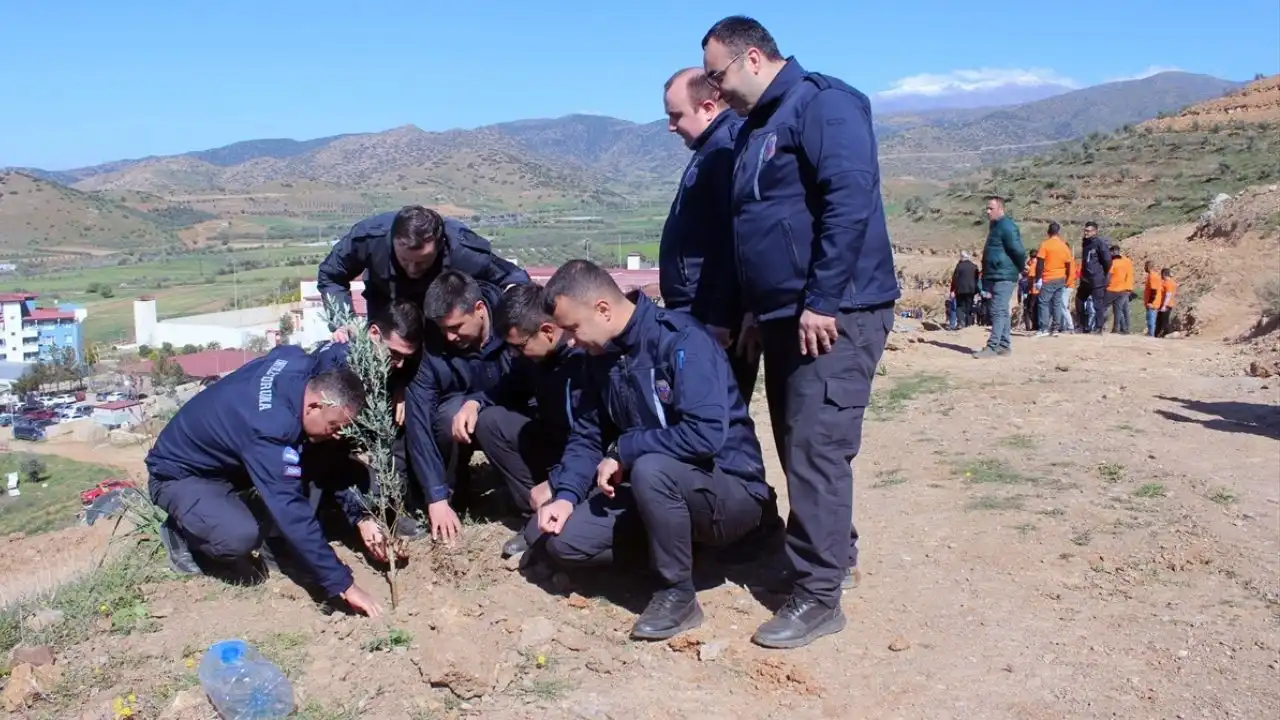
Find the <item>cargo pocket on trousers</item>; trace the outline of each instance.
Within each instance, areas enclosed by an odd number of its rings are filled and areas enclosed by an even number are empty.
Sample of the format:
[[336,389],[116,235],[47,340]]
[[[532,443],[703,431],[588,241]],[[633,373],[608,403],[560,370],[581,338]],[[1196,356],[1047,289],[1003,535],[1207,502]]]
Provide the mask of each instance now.
[[870,399],[870,383],[861,378],[829,378],[825,380],[823,412],[816,429],[823,434],[827,441],[845,450],[856,453],[860,445],[862,418]]

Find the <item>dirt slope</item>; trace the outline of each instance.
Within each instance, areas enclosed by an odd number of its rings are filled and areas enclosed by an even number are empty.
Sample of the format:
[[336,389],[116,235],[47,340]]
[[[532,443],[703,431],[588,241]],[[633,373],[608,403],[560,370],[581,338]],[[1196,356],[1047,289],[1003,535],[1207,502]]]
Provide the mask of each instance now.
[[[413,636],[407,649],[370,651],[387,630],[380,621],[326,617],[292,584],[277,578],[257,589],[227,589],[205,579],[147,587],[148,607],[164,609],[152,634],[101,635],[73,649],[63,658],[76,680],[30,713],[30,718],[99,717],[116,695],[135,693],[142,716],[155,717],[192,678],[189,664],[208,643],[229,636],[248,637],[286,665],[309,718],[854,718],[1273,717],[1280,712],[1280,692],[1274,682],[1280,656],[1280,410],[1280,382],[1222,375],[1220,345],[1198,340],[1157,341],[1135,336],[1021,338],[1009,360],[977,363],[961,351],[981,344],[981,330],[961,333],[895,333],[857,464],[859,522],[864,538],[864,586],[845,597],[848,630],[803,650],[781,653],[754,648],[747,638],[770,611],[745,588],[708,577],[702,597],[708,623],[685,640],[664,644],[632,643],[625,633],[647,597],[625,576],[564,576],[540,588],[505,568],[494,552],[508,531],[496,525],[468,525],[465,545],[451,551],[417,544],[405,580],[405,604],[391,624]],[[347,554],[365,586],[385,590],[365,564]],[[766,445],[770,480],[784,487],[774,454]],[[769,438],[768,420],[757,398],[760,435]]]
[[1276,259],[1280,254],[1280,184],[1249,188],[1213,207],[1198,223],[1157,228],[1124,241],[1124,252],[1135,258],[1136,272],[1139,276],[1144,260],[1151,260],[1159,267],[1171,267],[1183,293],[1179,303],[1182,325],[1186,330],[1209,337],[1235,340],[1256,324],[1260,311],[1258,288],[1277,276]]

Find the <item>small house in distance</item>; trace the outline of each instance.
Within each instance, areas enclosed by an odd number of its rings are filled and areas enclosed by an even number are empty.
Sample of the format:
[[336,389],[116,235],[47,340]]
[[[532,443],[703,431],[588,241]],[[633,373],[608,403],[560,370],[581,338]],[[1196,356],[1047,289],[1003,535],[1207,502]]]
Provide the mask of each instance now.
[[98,405],[94,407],[91,417],[96,424],[109,428],[129,428],[144,422],[144,411],[142,403],[137,400],[119,400]]

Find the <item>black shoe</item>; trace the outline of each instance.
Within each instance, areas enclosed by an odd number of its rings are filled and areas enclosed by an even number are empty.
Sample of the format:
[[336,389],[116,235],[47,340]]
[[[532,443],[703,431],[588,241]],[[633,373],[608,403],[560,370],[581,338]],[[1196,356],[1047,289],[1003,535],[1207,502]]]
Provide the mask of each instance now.
[[185,539],[172,519],[168,519],[160,526],[159,537],[161,542],[167,552],[169,566],[176,573],[183,575],[198,575],[204,573],[197,563]]
[[416,518],[406,515],[397,518],[394,524],[394,533],[396,537],[410,541],[414,541],[423,538],[426,534],[426,530],[420,522]]
[[761,625],[752,638],[753,642],[763,647],[778,649],[789,649],[803,647],[823,636],[839,632],[845,627],[845,617],[839,605],[829,608],[815,599],[799,597],[792,595],[772,619]]
[[528,550],[529,546],[523,532],[517,532],[504,543],[501,550],[503,558],[517,557],[522,555]]
[[851,590],[855,589],[859,586],[861,579],[861,573],[856,567],[846,570],[841,585],[841,590]]
[[655,593],[642,614],[636,621],[631,632],[631,638],[645,640],[665,640],[701,624],[704,616],[694,591],[670,588]]

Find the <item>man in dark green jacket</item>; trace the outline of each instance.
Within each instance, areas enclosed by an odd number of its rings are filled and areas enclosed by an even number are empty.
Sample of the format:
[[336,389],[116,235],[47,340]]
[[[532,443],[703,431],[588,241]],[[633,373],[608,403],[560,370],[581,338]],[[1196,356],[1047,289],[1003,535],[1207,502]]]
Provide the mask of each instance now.
[[991,332],[985,348],[973,354],[975,358],[982,359],[1011,354],[1011,326],[1010,305],[1015,288],[1026,259],[1026,251],[1021,241],[1018,226],[1006,215],[1003,198],[993,196],[988,198],[986,212],[990,220],[989,231],[983,251],[982,266],[982,284],[990,306]]

